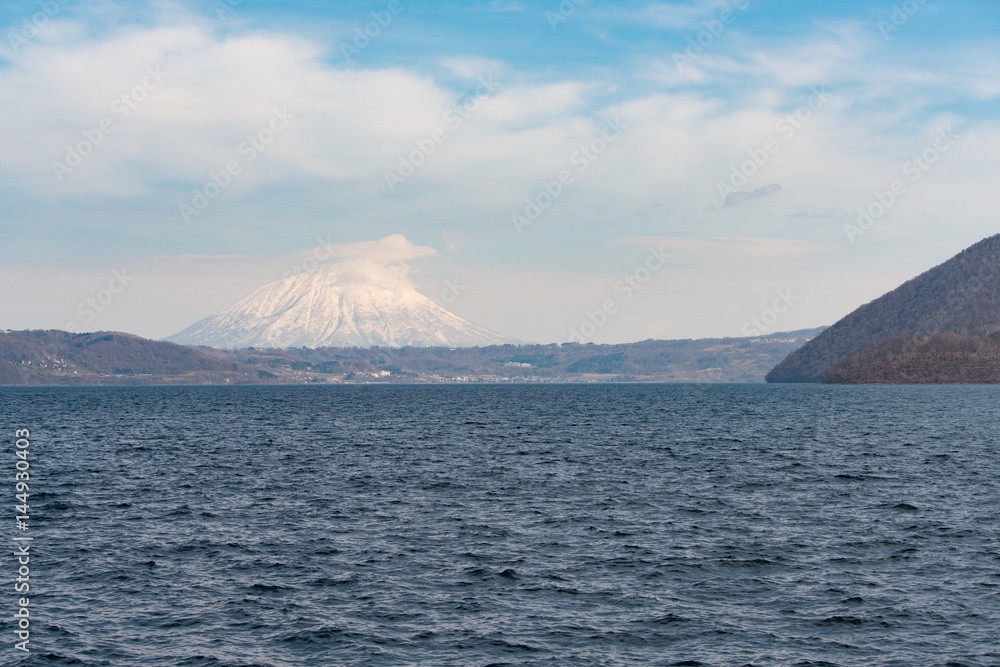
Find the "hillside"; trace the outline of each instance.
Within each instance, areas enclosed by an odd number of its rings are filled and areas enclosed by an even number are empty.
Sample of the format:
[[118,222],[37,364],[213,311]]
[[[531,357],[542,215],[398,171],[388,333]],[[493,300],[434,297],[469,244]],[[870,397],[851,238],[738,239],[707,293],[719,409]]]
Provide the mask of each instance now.
[[824,382],[841,384],[1000,384],[1000,334],[982,337],[953,334],[942,334],[933,337],[909,336],[885,341],[862,351],[848,355],[828,370],[824,376]]
[[146,384],[181,377],[192,383],[207,382],[210,376],[224,381],[226,377],[235,377],[243,372],[231,357],[213,355],[207,351],[164,342],[153,341],[129,334],[106,332],[79,334],[51,330],[7,332],[0,333],[0,385],[76,384]]
[[1000,330],[1000,235],[995,235],[977,243],[944,263],[929,270],[881,297],[853,311],[807,344],[792,353],[767,375],[767,382],[821,382],[826,371],[847,355],[891,339],[911,335],[930,336],[942,333],[950,333],[977,336],[989,335]]
[[555,345],[499,345],[465,348],[376,347],[364,348],[311,348],[218,350],[206,347],[192,348],[119,333],[74,334],[58,331],[0,332],[0,385],[224,384],[231,383],[266,384],[380,382],[421,383],[458,382],[583,382],[606,381],[666,382],[762,382],[768,369],[821,330],[817,329],[754,338],[648,341],[617,345],[571,344]]

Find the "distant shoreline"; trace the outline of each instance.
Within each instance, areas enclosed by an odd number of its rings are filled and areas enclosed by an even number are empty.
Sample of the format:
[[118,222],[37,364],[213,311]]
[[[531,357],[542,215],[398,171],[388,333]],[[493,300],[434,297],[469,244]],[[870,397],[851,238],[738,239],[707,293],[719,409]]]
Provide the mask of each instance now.
[[418,384],[687,383],[760,383],[771,368],[822,330],[818,328],[751,338],[646,341],[612,345],[569,343],[565,344],[445,348],[336,348],[268,350],[227,350],[184,346],[121,333],[74,334],[61,331],[11,331],[0,333],[0,385],[5,386],[146,386],[354,384]]

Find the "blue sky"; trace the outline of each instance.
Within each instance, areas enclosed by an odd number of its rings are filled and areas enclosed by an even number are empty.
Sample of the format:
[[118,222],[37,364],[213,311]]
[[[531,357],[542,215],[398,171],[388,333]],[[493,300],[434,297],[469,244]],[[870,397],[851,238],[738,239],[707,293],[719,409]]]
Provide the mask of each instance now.
[[[298,265],[324,243],[364,252],[378,239],[402,233],[415,250],[383,261],[406,263],[417,289],[434,298],[456,280],[464,287],[444,305],[478,323],[528,341],[564,341],[609,298],[623,302],[591,338],[596,342],[741,334],[783,289],[797,296],[770,331],[825,325],[997,229],[1000,69],[1000,6],[993,2],[865,2],[807,3],[743,0],[683,2],[342,2],[43,2],[0,3],[0,271],[11,288],[0,310],[3,328],[119,329],[157,338],[176,332]],[[672,256],[626,303],[613,286],[642,267],[652,248]],[[85,306],[124,267],[135,277],[91,318]],[[879,195],[892,201],[861,230],[858,209],[879,212]],[[368,26],[371,43],[354,39]]]

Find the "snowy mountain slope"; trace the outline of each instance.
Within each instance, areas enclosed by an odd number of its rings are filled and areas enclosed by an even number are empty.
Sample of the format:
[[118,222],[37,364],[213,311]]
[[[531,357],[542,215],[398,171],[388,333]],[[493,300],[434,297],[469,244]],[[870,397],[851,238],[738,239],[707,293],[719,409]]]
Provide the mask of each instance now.
[[312,273],[293,275],[264,286],[232,305],[165,340],[188,345],[203,345],[226,349],[253,347],[285,348],[292,347],[322,347],[419,346],[469,347],[520,342],[476,325],[449,312],[415,290],[404,275],[405,269],[356,263],[322,266]]

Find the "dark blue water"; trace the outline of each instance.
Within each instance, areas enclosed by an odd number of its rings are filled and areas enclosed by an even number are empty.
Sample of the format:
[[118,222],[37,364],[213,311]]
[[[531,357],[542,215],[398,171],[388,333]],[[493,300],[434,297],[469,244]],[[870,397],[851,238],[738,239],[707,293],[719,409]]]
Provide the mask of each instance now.
[[[28,657],[12,648],[15,593],[4,583],[0,663],[23,665],[205,666],[266,665],[1000,665],[1000,387],[573,386],[557,386],[0,389],[9,441],[0,478],[13,477],[13,428],[32,430],[32,650]],[[13,537],[13,482],[3,482],[10,524],[3,531]],[[11,555],[0,558],[0,576],[10,583],[17,567]]]

